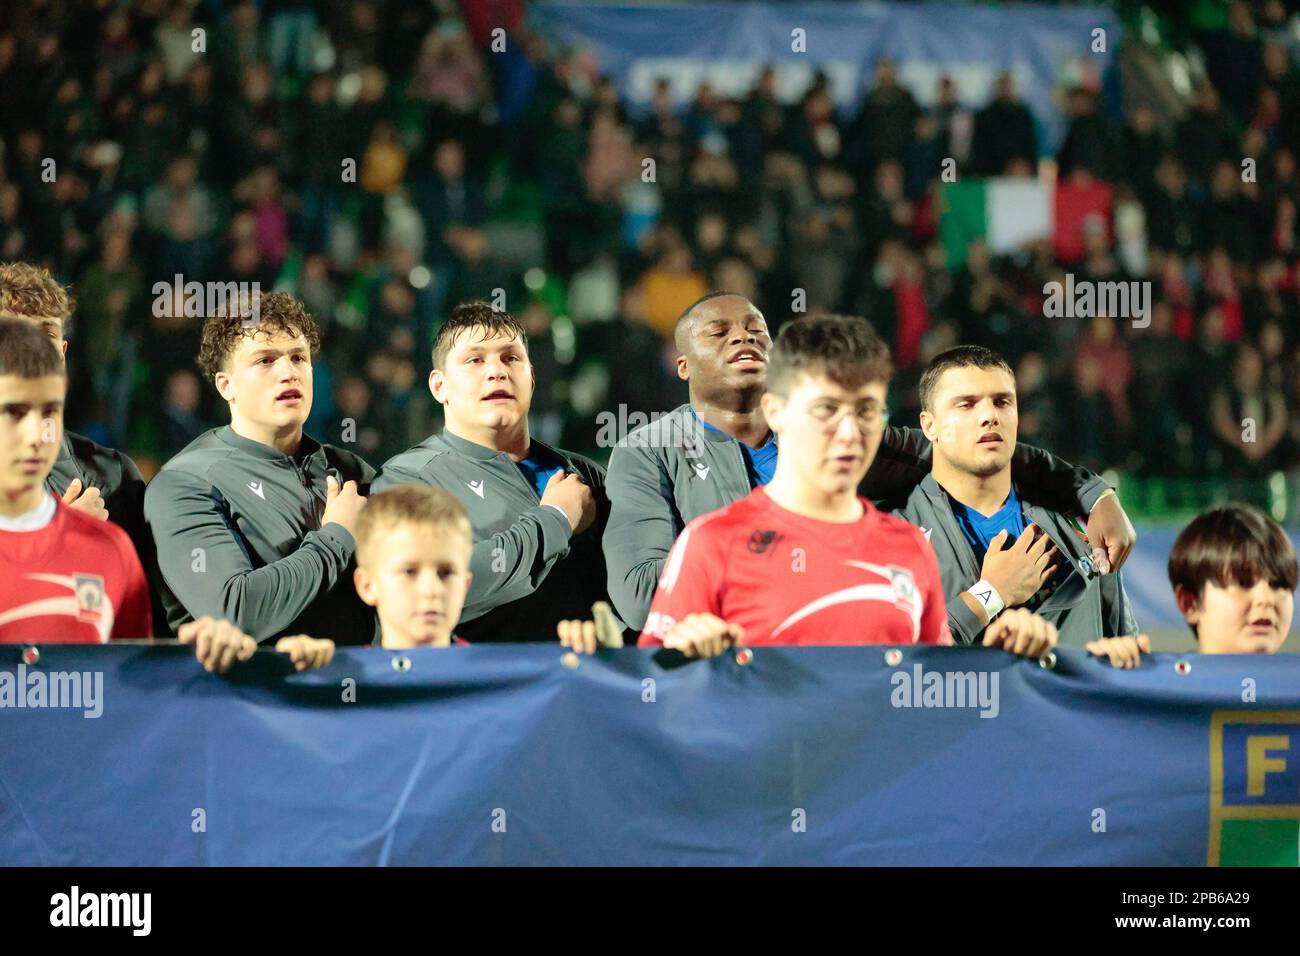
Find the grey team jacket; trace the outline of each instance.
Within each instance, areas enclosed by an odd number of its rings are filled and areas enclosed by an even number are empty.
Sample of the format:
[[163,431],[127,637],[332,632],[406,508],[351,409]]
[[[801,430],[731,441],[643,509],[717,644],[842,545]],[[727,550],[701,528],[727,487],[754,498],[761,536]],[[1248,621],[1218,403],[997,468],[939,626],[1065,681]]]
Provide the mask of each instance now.
[[[655,421],[633,431],[612,451],[607,475],[611,512],[604,538],[609,593],[620,617],[631,629],[643,628],[665,558],[684,526],[694,519],[746,497],[752,490],[740,442],[730,436],[701,426],[687,403]],[[901,506],[920,480],[929,473],[932,446],[919,429],[888,426],[874,460],[858,491],[888,511]],[[1097,476],[1034,447],[1018,443],[1013,460],[1013,474],[1040,499],[1065,513],[1087,512],[1109,486]]]
[[446,490],[466,508],[473,528],[472,579],[456,634],[471,643],[502,641],[554,641],[560,619],[590,619],[592,602],[607,599],[605,565],[600,543],[609,512],[604,469],[585,457],[532,441],[565,462],[566,471],[576,472],[592,490],[598,511],[592,526],[575,537],[566,516],[559,509],[541,505],[538,494],[508,455],[444,431],[397,455],[383,465],[372,486],[376,492],[403,483],[429,484]]
[[[1060,550],[1059,563],[1069,562],[1068,573],[1048,595],[1035,596],[1040,603],[1026,605],[1057,626],[1060,646],[1079,647],[1102,636],[1137,635],[1137,627],[1119,572],[1103,576],[1096,571],[1091,559],[1091,549],[1065,514],[1031,503],[1032,494],[1020,492],[1020,482],[1016,483],[1026,519],[1040,527]],[[923,528],[938,558],[947,607],[949,625],[955,644],[976,644],[982,641],[983,627],[978,617],[957,595],[979,582],[984,554],[976,555],[953,512],[950,497],[931,475],[927,475],[909,496],[906,505],[894,513]]]
[[146,487],[145,514],[155,541],[164,584],[162,597],[171,629],[203,615],[226,618],[260,641],[297,633],[330,638],[341,644],[370,644],[376,631],[375,613],[357,597],[353,580],[355,540],[340,524],[321,525],[330,473],[341,483],[356,480],[361,494],[366,494],[375,471],[358,456],[303,436],[298,456],[290,457],[269,446],[241,437],[226,426],[207,431],[170,460]]

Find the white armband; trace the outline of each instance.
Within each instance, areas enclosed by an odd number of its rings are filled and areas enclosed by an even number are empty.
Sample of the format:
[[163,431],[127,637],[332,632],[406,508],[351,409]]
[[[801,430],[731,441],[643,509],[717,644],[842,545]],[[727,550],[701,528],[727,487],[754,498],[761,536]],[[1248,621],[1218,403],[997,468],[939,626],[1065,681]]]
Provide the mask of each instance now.
[[1006,607],[1005,603],[996,588],[985,579],[982,579],[965,592],[972,595],[984,609],[990,622]]

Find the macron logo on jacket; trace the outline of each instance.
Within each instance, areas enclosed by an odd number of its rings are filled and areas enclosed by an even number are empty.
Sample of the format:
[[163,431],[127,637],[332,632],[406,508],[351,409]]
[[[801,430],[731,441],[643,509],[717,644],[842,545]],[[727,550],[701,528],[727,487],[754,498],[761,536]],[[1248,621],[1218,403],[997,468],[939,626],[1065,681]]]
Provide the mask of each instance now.
[[247,486],[260,498],[265,501],[266,500],[262,484],[260,481],[250,481]]
[[476,481],[470,481],[466,483],[470,490],[474,492],[480,499],[484,499],[484,479],[480,479]]

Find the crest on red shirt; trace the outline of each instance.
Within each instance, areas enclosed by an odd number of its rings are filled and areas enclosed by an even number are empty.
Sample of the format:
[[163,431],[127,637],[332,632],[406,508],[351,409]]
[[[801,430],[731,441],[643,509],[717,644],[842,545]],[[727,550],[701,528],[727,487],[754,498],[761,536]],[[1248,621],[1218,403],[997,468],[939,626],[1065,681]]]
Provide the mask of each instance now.
[[104,582],[102,577],[95,575],[79,574],[74,576],[74,586],[77,608],[77,621],[98,625],[102,619],[105,597]]
[[907,569],[891,565],[889,566],[890,578],[894,594],[894,603],[899,609],[909,613],[917,600],[917,591],[911,571]]

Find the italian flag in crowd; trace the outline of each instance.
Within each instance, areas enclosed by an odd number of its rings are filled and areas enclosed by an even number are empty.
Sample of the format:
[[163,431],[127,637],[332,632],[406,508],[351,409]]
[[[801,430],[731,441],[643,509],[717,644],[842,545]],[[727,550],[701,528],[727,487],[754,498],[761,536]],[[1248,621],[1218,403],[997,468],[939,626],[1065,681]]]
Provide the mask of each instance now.
[[1051,241],[1057,258],[1069,264],[1082,260],[1084,225],[1090,217],[1099,217],[1111,235],[1111,187],[1105,182],[1059,183],[1028,177],[969,178],[941,185],[939,195],[939,234],[945,248],[948,267],[956,270],[964,265],[969,242],[976,237],[984,239],[991,255],[1007,255],[1027,244],[1046,239]]

